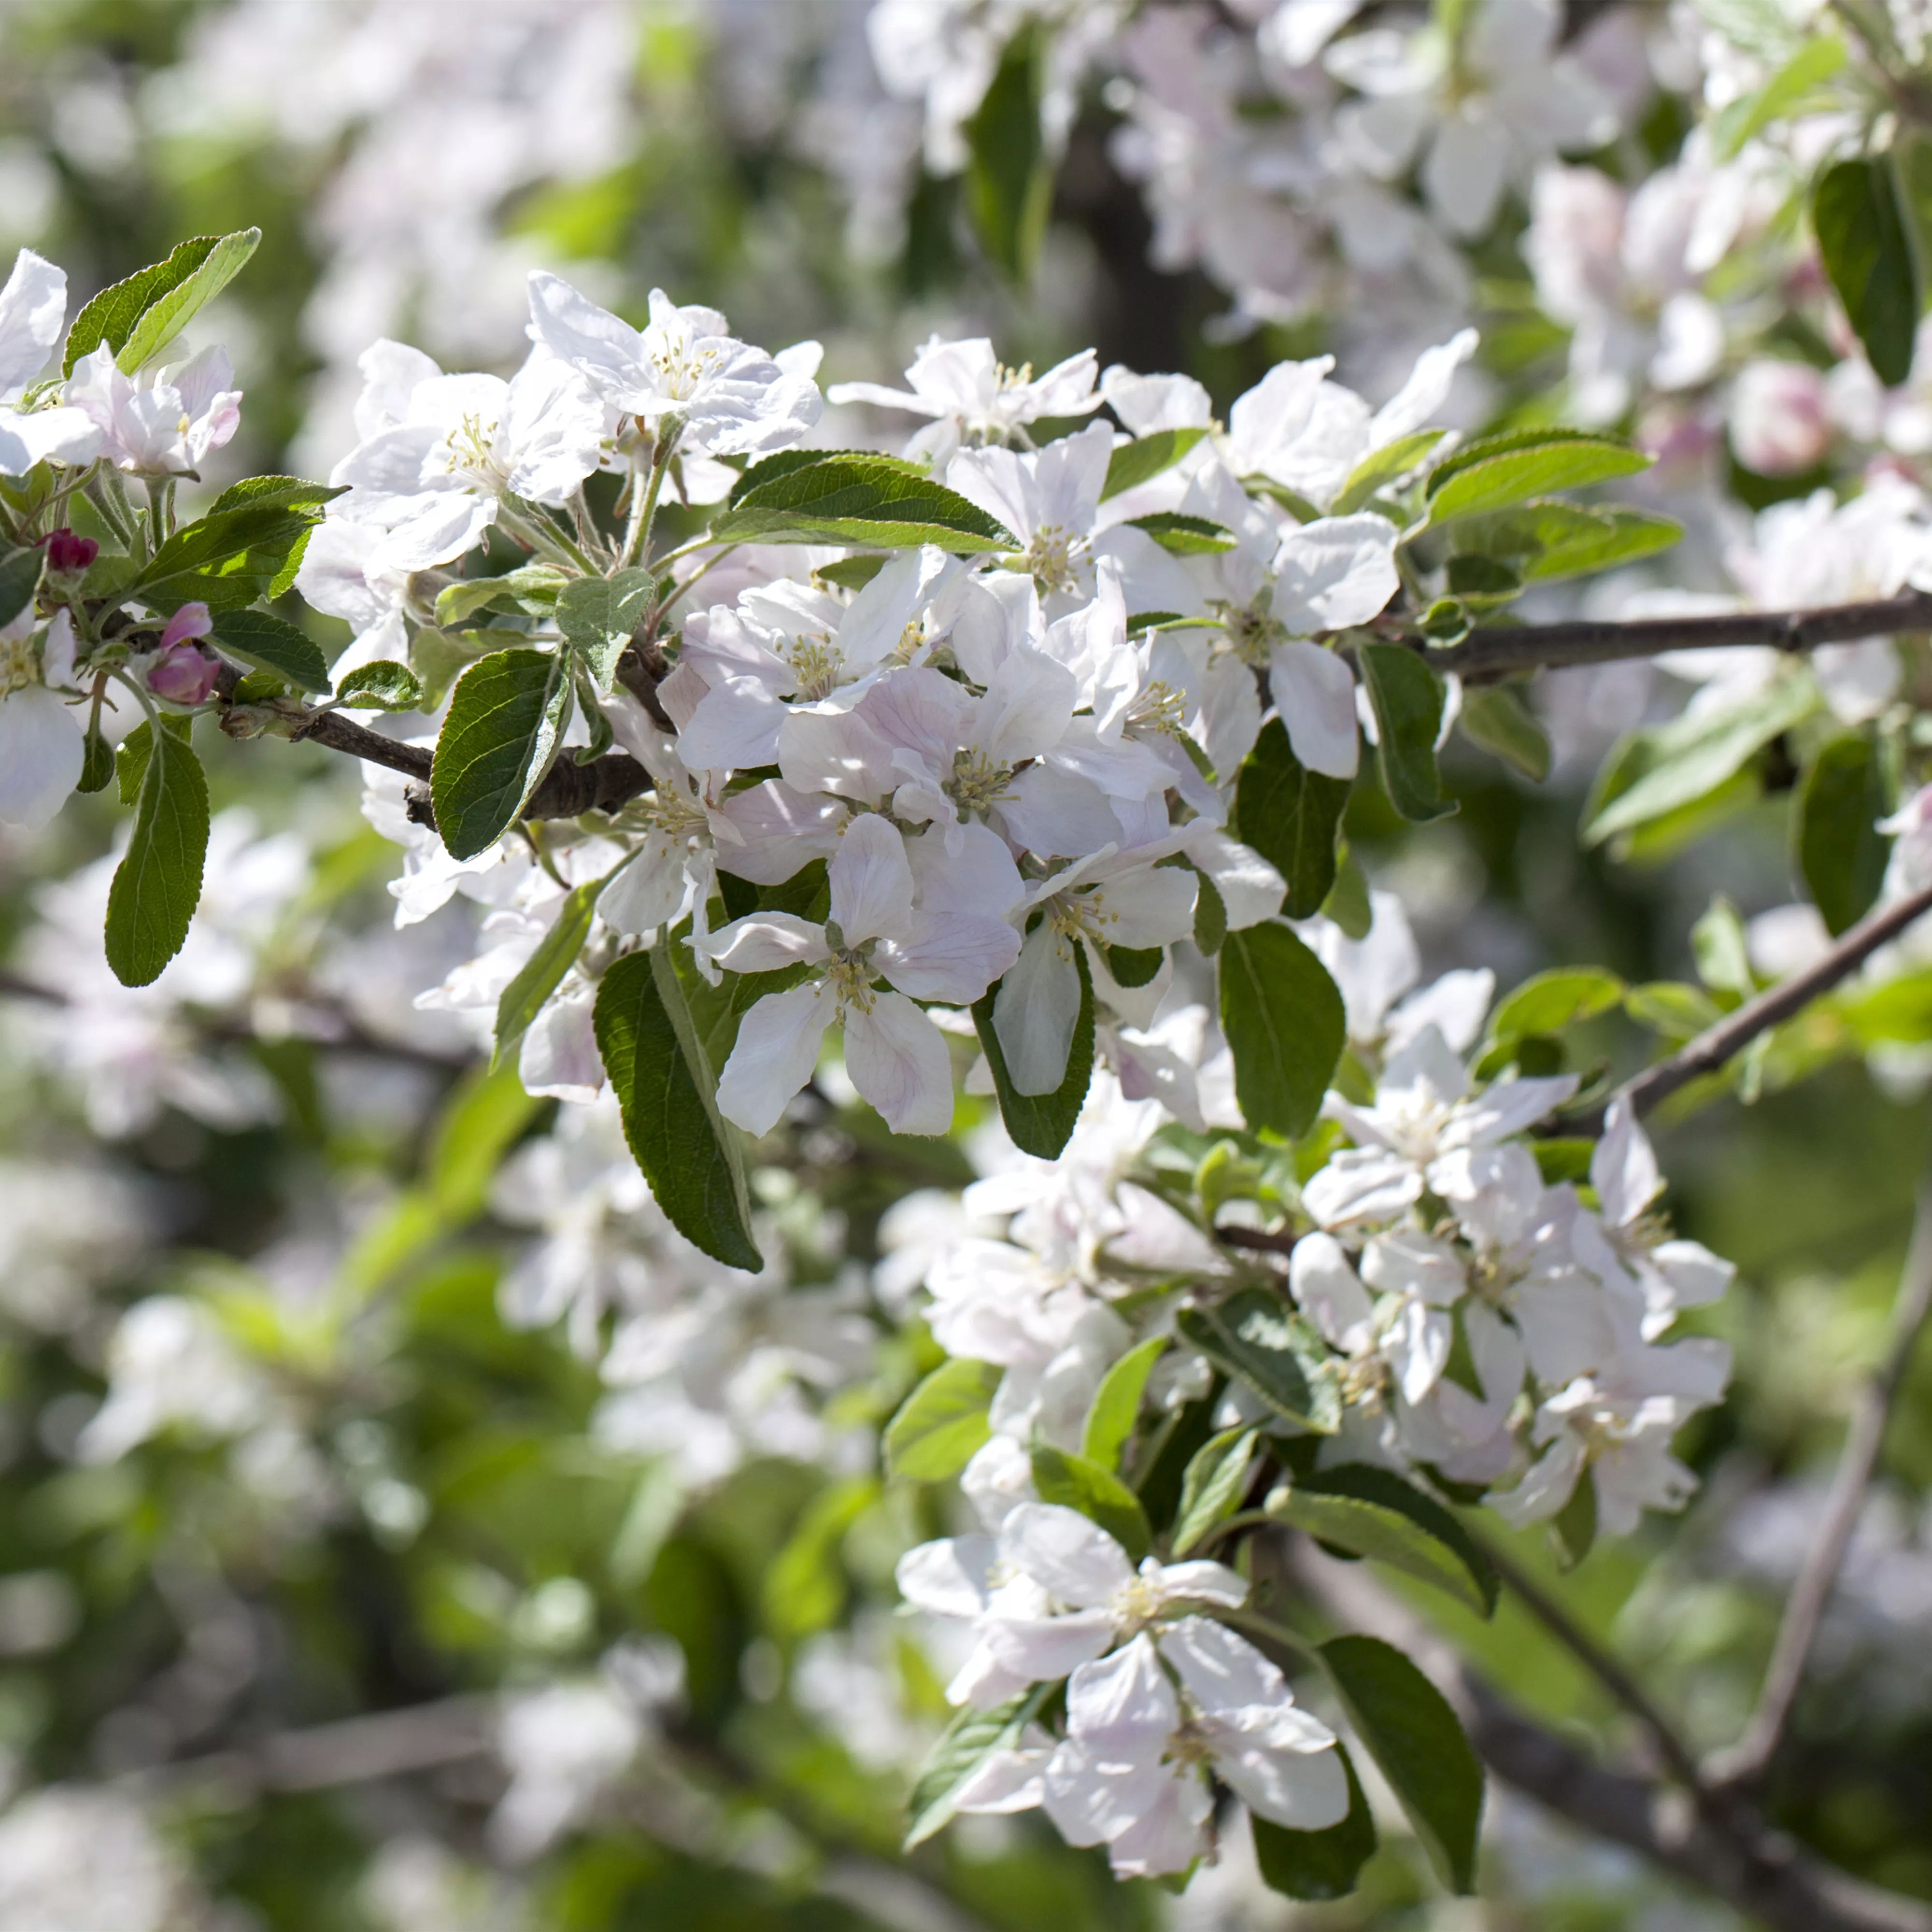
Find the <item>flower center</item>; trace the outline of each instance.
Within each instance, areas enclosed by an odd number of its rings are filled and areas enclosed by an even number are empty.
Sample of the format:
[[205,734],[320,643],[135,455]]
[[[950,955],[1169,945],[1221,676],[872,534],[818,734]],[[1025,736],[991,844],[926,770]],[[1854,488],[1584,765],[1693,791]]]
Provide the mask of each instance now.
[[493,494],[499,493],[508,484],[508,471],[495,456],[494,449],[500,426],[495,419],[486,422],[476,412],[468,412],[446,438],[446,466],[451,474],[470,476]]
[[796,695],[813,701],[826,697],[838,685],[844,662],[843,652],[826,633],[795,639],[785,655],[798,680]]
[[1042,596],[1078,590],[1088,548],[1085,538],[1058,524],[1042,526],[1034,533],[1025,556],[1026,566]]
[[1240,607],[1216,599],[1209,607],[1223,623],[1230,647],[1244,662],[1256,666],[1265,666],[1275,644],[1286,640],[1286,629],[1266,608]]
[[0,634],[0,698],[42,681],[38,652],[30,633],[12,639]]
[[963,750],[956,752],[953,772],[944,787],[962,816],[983,814],[992,806],[1012,796],[1009,788],[1013,776],[1012,769],[994,765],[981,752]]
[[1118,923],[1119,914],[1105,910],[1105,890],[1097,886],[1084,890],[1057,895],[1046,902],[1046,916],[1054,932],[1066,940],[1082,936],[1097,944],[1112,944],[1107,929]]
[[826,978],[842,1006],[852,1007],[862,1013],[870,1013],[875,998],[871,983],[873,972],[867,957],[868,947],[847,949],[838,942],[842,938],[832,922],[826,922],[827,940],[834,946],[834,956],[827,969]]
[[1136,729],[1173,737],[1181,736],[1186,703],[1182,694],[1174,691],[1163,680],[1152,680],[1131,704],[1128,715],[1128,724]]
[[670,399],[681,400],[690,398],[722,360],[720,350],[706,346],[700,346],[697,340],[681,333],[660,335],[646,352],[646,361],[656,375],[662,392]]

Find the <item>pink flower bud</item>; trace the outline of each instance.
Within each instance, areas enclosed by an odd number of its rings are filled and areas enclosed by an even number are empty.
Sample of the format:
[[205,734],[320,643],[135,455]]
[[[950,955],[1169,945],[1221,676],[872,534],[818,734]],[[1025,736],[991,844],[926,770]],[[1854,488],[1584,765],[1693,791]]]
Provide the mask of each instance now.
[[44,539],[49,570],[60,574],[80,574],[90,567],[98,555],[99,545],[94,539],[78,536],[69,528],[63,527],[51,532]]
[[167,622],[158,647],[164,652],[174,645],[208,635],[212,628],[212,620],[208,605],[197,602],[183,604]]
[[1732,391],[1730,412],[1730,439],[1738,461],[1750,470],[1765,476],[1785,476],[1802,474],[1816,465],[1826,453],[1832,434],[1823,378],[1810,365],[1789,361],[1760,360],[1749,364],[1740,372]]
[[206,702],[214,688],[219,669],[218,661],[190,642],[173,644],[162,652],[148,669],[147,686],[154,695],[177,704],[189,705]]

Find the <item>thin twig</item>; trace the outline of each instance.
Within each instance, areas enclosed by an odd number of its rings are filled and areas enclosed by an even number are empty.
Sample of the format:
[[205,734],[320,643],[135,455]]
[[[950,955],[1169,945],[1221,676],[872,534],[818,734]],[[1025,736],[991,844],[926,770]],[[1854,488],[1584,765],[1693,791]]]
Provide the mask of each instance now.
[[1755,1711],[1740,1740],[1729,1750],[1714,1754],[1705,1772],[1713,1783],[1734,1785],[1748,1783],[1763,1773],[1779,1747],[1802,1685],[1823,1615],[1850,1543],[1883,1443],[1892,1405],[1932,1307],[1932,1175],[1921,1190],[1884,1354],[1857,1396],[1818,1535],[1807,1555],[1787,1601]]
[[1651,657],[1670,651],[1753,644],[1799,654],[1826,644],[1904,632],[1932,631],[1932,594],[1912,592],[1892,598],[1791,611],[1750,612],[1622,621],[1578,620],[1542,625],[1479,627],[1458,646],[1438,650],[1409,639],[1434,667],[1473,683],[1492,681],[1524,671]]
[[1617,1099],[1628,1100],[1638,1114],[1644,1114],[1692,1082],[1716,1070],[1753,1040],[1795,1016],[1814,999],[1850,976],[1872,953],[1932,910],[1932,888],[1926,888],[1874,910],[1851,928],[1812,966],[1760,994],[1694,1038],[1678,1052],[1623,1083],[1604,1104],[1582,1114],[1561,1116],[1564,1128],[1582,1134],[1600,1131],[1610,1103]]

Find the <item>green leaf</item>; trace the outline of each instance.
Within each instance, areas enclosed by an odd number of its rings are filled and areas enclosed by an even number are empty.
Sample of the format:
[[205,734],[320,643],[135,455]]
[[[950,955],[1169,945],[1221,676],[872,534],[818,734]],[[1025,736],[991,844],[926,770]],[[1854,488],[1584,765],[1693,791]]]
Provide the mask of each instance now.
[[1278,718],[1265,725],[1238,772],[1235,821],[1240,839],[1274,865],[1288,885],[1282,913],[1290,919],[1307,919],[1319,911],[1336,880],[1338,830],[1352,791],[1352,782],[1310,771],[1296,758],[1285,728]]
[[[152,724],[145,721],[128,734],[115,751],[115,770],[120,802],[124,806],[134,806],[139,799],[151,755],[154,734]],[[192,729],[192,718],[179,714],[163,713],[160,717],[162,729],[186,742]]]
[[1116,447],[1112,452],[1101,494],[1102,501],[1135,488],[1172,467],[1208,434],[1206,428],[1188,427],[1157,430]]
[[1124,1451],[1132,1436],[1148,1377],[1167,1346],[1165,1338],[1157,1336],[1142,1342],[1112,1364],[1101,1381],[1085,1420],[1080,1452],[1088,1460],[1109,1470],[1119,1470]]
[[1338,926],[1348,938],[1358,940],[1366,938],[1372,927],[1372,916],[1366,877],[1357,859],[1343,844],[1336,882],[1321,908],[1322,914]]
[[572,697],[565,654],[520,647],[490,654],[471,667],[458,682],[434,750],[430,793],[438,826],[447,849],[458,859],[471,857],[489,848],[512,824],[549,767],[567,722]]
[[424,1167],[424,1183],[439,1217],[448,1226],[460,1226],[482,1212],[504,1156],[543,1102],[525,1092],[514,1068],[490,1069],[479,1065],[463,1076],[436,1120]]
[[38,588],[44,567],[44,552],[38,547],[14,549],[0,558],[0,628],[11,622],[30,604]]
[[1177,1329],[1196,1349],[1261,1398],[1276,1414],[1300,1429],[1332,1435],[1340,1425],[1342,1405],[1328,1362],[1328,1350],[1316,1332],[1269,1289],[1257,1286],[1242,1289],[1216,1305],[1183,1309],[1176,1318]]
[[1217,957],[1228,932],[1225,903],[1210,874],[1196,868],[1197,892],[1192,936],[1196,947],[1207,958]]
[[148,752],[142,770],[129,844],[111,883],[104,938],[108,962],[122,984],[136,987],[152,983],[181,948],[199,901],[209,829],[208,794],[201,765],[184,738],[167,729],[156,734],[149,729]]
[[344,674],[336,694],[339,703],[352,708],[380,709],[386,711],[410,711],[423,709],[427,700],[422,685],[410,668],[392,659],[374,660]]
[[1738,47],[1774,67],[1789,57],[1798,34],[1792,18],[1776,0],[1695,0],[1696,11],[1712,27]]
[[82,308],[70,328],[63,358],[63,375],[70,376],[79,362],[104,343],[118,355],[128,342],[138,321],[149,307],[188,279],[206,261],[219,244],[221,237],[203,235],[178,243],[164,262],[149,266],[98,293]]
[[1072,1508],[1093,1521],[1120,1544],[1131,1562],[1137,1564],[1152,1551],[1153,1534],[1139,1498],[1112,1472],[1096,1463],[1045,1443],[1036,1443],[1030,1451],[1034,1486],[1042,1502]]
[[1351,1806],[1345,1819],[1321,1831],[1297,1831],[1279,1826],[1250,1812],[1250,1822],[1258,1867],[1264,1885],[1284,1896],[1308,1901],[1327,1901],[1345,1897],[1354,1892],[1361,1869],[1378,1848],[1378,1839],[1372,1813],[1345,1745],[1336,1745],[1348,1782]]
[[1414,1664],[1390,1646],[1374,1637],[1349,1634],[1322,1645],[1320,1653],[1356,1732],[1378,1765],[1444,1884],[1466,1896],[1474,1889],[1478,1835],[1484,1796],[1483,1770],[1451,1708]]
[[204,602],[212,610],[239,608],[276,595],[284,574],[291,574],[316,518],[308,510],[267,502],[212,513],[168,538],[123,593],[157,610],[170,614],[184,602]]
[[1580,487],[1636,472],[1650,466],[1652,459],[1616,437],[1578,430],[1535,428],[1508,431],[1476,440],[1460,448],[1431,473],[1427,488],[1429,520],[1433,524],[1503,508],[1553,490]]
[[1424,822],[1453,814],[1457,807],[1443,795],[1436,754],[1446,696],[1441,676],[1418,652],[1394,644],[1365,643],[1358,648],[1358,658],[1378,721],[1378,756],[1385,788],[1398,813],[1412,822]]
[[1129,520],[1130,526],[1144,532],[1166,550],[1178,556],[1216,554],[1233,549],[1236,540],[1224,526],[1203,518],[1175,512],[1160,512]]
[[1594,1544],[1598,1526],[1598,1502],[1593,1471],[1587,1466],[1578,1476],[1574,1489],[1563,1507],[1550,1522],[1550,1542],[1560,1568],[1568,1570],[1584,1561]]
[[448,627],[460,626],[478,612],[493,607],[506,610],[522,610],[536,616],[555,611],[562,592],[578,580],[550,564],[528,564],[500,576],[467,578],[448,585],[438,593],[434,610],[438,625]]
[[1808,676],[1780,676],[1761,692],[1735,706],[1712,712],[1687,713],[1663,725],[1634,734],[1610,755],[1586,812],[1582,842],[1592,846],[1700,800],[1728,781],[1763,747],[1809,716],[1820,704],[1815,685]]
[[115,778],[117,766],[115,748],[109,746],[99,727],[98,712],[91,716],[84,739],[83,772],[75,789],[85,795],[102,791]]
[[1258,1435],[1254,1429],[1238,1426],[1215,1436],[1194,1454],[1184,1473],[1180,1502],[1172,1536],[1172,1548],[1176,1559],[1184,1557],[1240,1506]]
[[1761,87],[1730,102],[1711,119],[1711,144],[1714,159],[1724,163],[1734,159],[1748,141],[1772,122],[1791,117],[1811,106],[1807,98],[1838,74],[1844,65],[1847,52],[1844,41],[1835,34],[1820,32],[1807,39],[1787,62]]
[[1682,538],[1682,526],[1670,518],[1618,506],[1586,506],[1552,498],[1535,499],[1503,511],[1464,518],[1456,524],[1451,538],[1456,556],[1480,555],[1504,561],[1525,580],[1549,581],[1600,572],[1667,549]]
[[654,606],[656,588],[656,577],[649,569],[626,569],[609,578],[585,578],[571,581],[558,594],[556,606],[556,623],[564,639],[585,666],[600,697],[609,697],[614,683],[618,661]]
[[116,357],[117,368],[131,375],[170,344],[197,314],[224,290],[252,256],[261,240],[261,230],[254,227],[222,236],[189,274],[161,292],[146,307]]
[[1813,190],[1812,217],[1825,270],[1879,380],[1887,388],[1901,385],[1911,373],[1916,324],[1923,304],[1918,274],[1892,164],[1882,156],[1840,160],[1825,171]]
[[1625,1010],[1636,1023],[1676,1042],[1686,1040],[1721,1019],[1724,1011],[1700,988],[1683,982],[1652,982],[1632,988],[1625,999]]
[[974,1005],[972,1012],[980,1043],[994,1080],[1003,1121],[1008,1133],[1020,1150],[1043,1159],[1056,1159],[1066,1146],[1085,1100],[1094,1064],[1095,1034],[1094,1002],[1090,972],[1083,946],[1076,944],[1073,951],[1082,992],[1064,1081],[1053,1093],[1035,1096],[1023,1095],[1013,1086],[993,1021],[997,984]]
[[271,673],[302,691],[325,696],[331,691],[327,664],[318,645],[297,626],[270,614],[248,610],[230,610],[213,615],[212,640],[222,651],[253,668]]
[[621,863],[602,876],[578,886],[567,895],[551,927],[499,998],[491,1062],[493,1067],[506,1060],[575,963],[590,932],[598,896],[622,868]]
[[1466,689],[1457,724],[1469,741],[1491,752],[1535,783],[1547,778],[1552,763],[1552,746],[1546,729],[1514,686],[1502,685]]
[[1043,1684],[988,1711],[963,1708],[952,1720],[927,1757],[917,1776],[908,1801],[909,1827],[902,1849],[910,1851],[939,1832],[956,1815],[950,1797],[988,1756],[1013,1746],[1055,1688]]
[[998,1365],[962,1358],[946,1360],[923,1379],[907,1398],[886,1426],[881,1441],[888,1474],[927,1483],[956,1477],[991,1436],[987,1414],[1004,1372]]
[[1220,1020],[1233,1057],[1238,1100],[1250,1127],[1296,1138],[1312,1126],[1346,1040],[1343,1003],[1334,982],[1316,956],[1284,925],[1271,922],[1228,933],[1219,955]]
[[1748,936],[1741,914],[1728,897],[1720,893],[1694,923],[1690,934],[1692,955],[1700,978],[1714,994],[1731,995],[1733,1004],[1750,998],[1758,989],[1750,961]]
[[1337,516],[1351,514],[1363,507],[1384,488],[1396,483],[1418,467],[1441,441],[1446,431],[1436,428],[1415,432],[1370,452],[1349,474],[1331,504],[1328,514]]
[[278,506],[286,508],[319,508],[346,493],[350,485],[334,486],[291,476],[267,476],[244,478],[223,490],[210,508],[210,516],[244,507]]
[[1131,949],[1115,946],[1106,948],[1107,970],[1118,986],[1129,989],[1149,984],[1157,974],[1166,957],[1165,948],[1159,946],[1142,949]]
[[1832,934],[1838,935],[1854,924],[1876,901],[1886,868],[1892,841],[1875,826],[1888,809],[1883,772],[1876,747],[1864,734],[1843,734],[1820,746],[1802,774],[1794,801],[1793,833],[1799,871]]
[[873,456],[841,454],[796,467],[750,490],[712,520],[708,535],[715,542],[793,542],[910,548],[926,544],[964,555],[1016,549],[1018,539],[965,498],[901,464]]
[[1624,999],[1627,989],[1619,976],[1600,968],[1554,968],[1532,976],[1514,989],[1498,1006],[1490,1023],[1490,1036],[1501,1042],[1527,1036],[1556,1034],[1616,1008]]
[[788,1646],[836,1622],[848,1593],[838,1554],[840,1544],[860,1516],[878,1498],[878,1479],[866,1474],[836,1480],[821,1489],[807,1505],[796,1527],[765,1571],[760,1592],[765,1625],[778,1642]]
[[1448,1509],[1391,1472],[1365,1465],[1352,1463],[1282,1485],[1269,1496],[1268,1514],[1328,1544],[1382,1563],[1445,1591],[1480,1616],[1492,1615],[1499,1587],[1493,1566]]
[[1029,21],[1010,40],[980,104],[965,126],[968,155],[964,183],[966,205],[976,232],[990,260],[1013,281],[1023,286],[1030,280],[1046,231],[1052,200],[1054,172],[1040,124],[1048,41],[1042,24]]
[[628,954],[610,966],[600,983],[592,1018],[597,1044],[620,1106],[626,1138],[658,1204],[679,1231],[705,1252],[730,1266],[756,1272],[764,1262],[751,1234],[748,1198],[736,1130],[717,1113],[715,1076],[698,1040],[674,970],[665,955],[672,942],[667,934],[650,951]]

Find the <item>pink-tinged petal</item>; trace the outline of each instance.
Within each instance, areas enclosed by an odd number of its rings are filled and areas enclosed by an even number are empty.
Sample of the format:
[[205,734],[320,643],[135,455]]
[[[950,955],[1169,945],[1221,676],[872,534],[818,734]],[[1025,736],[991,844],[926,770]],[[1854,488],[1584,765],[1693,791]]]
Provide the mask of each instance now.
[[1277,644],[1272,655],[1269,676],[1270,694],[1282,722],[1297,759],[1309,770],[1339,778],[1354,776],[1359,760],[1359,736],[1354,674],[1346,661],[1324,647],[1299,638]]
[[794,915],[774,912],[752,914],[730,923],[710,936],[702,950],[714,963],[736,973],[760,973],[776,970],[801,962],[823,963],[831,957],[822,928]]
[[526,1093],[581,1105],[594,1101],[605,1084],[606,1075],[593,1030],[593,996],[587,990],[578,994],[550,999],[526,1032],[518,1054],[518,1077]]
[[903,939],[882,940],[874,955],[874,962],[892,985],[914,999],[939,1000],[957,1006],[969,1005],[1010,968],[1019,955],[1022,942],[1018,932],[1003,921],[969,915],[916,912],[909,916]]
[[84,760],[84,733],[72,711],[52,690],[33,684],[0,698],[0,821],[38,829],[51,822],[80,779]]
[[777,758],[780,730],[790,713],[784,703],[768,685],[758,679],[726,674],[717,676],[678,736],[678,751],[687,767],[692,771],[748,770],[771,764]]
[[185,640],[208,636],[213,626],[208,607],[203,602],[191,602],[182,604],[168,620],[163,632],[158,649],[164,650]]
[[916,906],[920,911],[934,914],[961,914],[1004,920],[1016,910],[1024,896],[1024,886],[1008,848],[997,834],[983,825],[970,823],[908,839],[905,851],[914,877]]
[[954,1108],[951,1060],[944,1037],[924,1012],[901,993],[875,991],[868,1009],[854,1005],[845,1010],[844,1057],[847,1070],[860,1095],[878,1112],[896,1133],[944,1135],[951,1126]]
[[1012,650],[994,671],[974,726],[973,742],[995,767],[1011,769],[1054,748],[1071,722],[1078,697],[1078,686],[1073,672],[1043,652],[1024,647]]
[[837,850],[848,808],[829,796],[802,794],[781,781],[768,780],[730,796],[711,812],[718,865],[722,870],[761,885],[777,884],[791,878],[814,859],[829,856]]
[[725,1117],[754,1136],[769,1132],[781,1118],[788,1103],[812,1076],[825,1030],[837,1014],[837,998],[822,982],[814,982],[763,998],[746,1017],[717,1087],[717,1104]]
[[899,787],[903,775],[893,764],[893,744],[860,713],[794,710],[781,728],[778,760],[784,781],[800,794],[828,793],[876,806]]
[[879,936],[903,931],[910,917],[914,885],[902,835],[883,817],[866,813],[849,824],[830,865],[830,920],[839,927],[844,946],[854,948]]
[[1081,986],[1071,940],[1054,931],[1050,920],[1043,921],[1025,940],[1016,961],[1002,980],[994,1006],[994,1025],[1016,1090],[1030,1096],[1054,1092],[1064,1078],[1081,1003]]
[[685,868],[686,850],[682,842],[658,830],[648,832],[636,855],[598,897],[596,910],[598,920],[616,932],[640,936],[676,922],[688,910],[692,890]]

